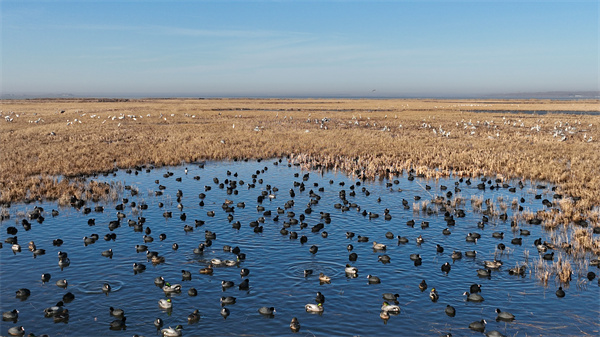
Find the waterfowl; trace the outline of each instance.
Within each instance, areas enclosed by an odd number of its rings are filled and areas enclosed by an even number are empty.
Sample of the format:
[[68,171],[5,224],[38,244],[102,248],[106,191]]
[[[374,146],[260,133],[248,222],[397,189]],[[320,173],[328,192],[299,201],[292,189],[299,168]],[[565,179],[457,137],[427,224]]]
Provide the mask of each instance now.
[[368,283],[371,284],[377,284],[381,283],[381,281],[379,277],[375,276],[369,274],[368,276],[367,274]]
[[214,259],[210,259],[212,260],[210,261],[213,266],[218,266],[224,264],[223,260],[216,258],[212,258]]
[[44,309],[44,312],[46,317],[50,317],[55,315],[63,311],[64,310],[63,305],[65,304],[61,301],[60,301],[54,306],[52,306]]
[[175,337],[182,336],[182,331],[180,331],[184,328],[180,325],[178,325],[174,328],[171,328],[171,327],[163,329],[161,331],[162,336],[167,337]]
[[491,270],[489,269],[477,269],[477,274],[478,276],[487,277],[491,276]]
[[367,237],[358,235],[357,240],[359,242],[368,242],[369,240],[369,238]]
[[439,299],[439,295],[435,288],[432,288],[429,295],[430,299],[434,302],[435,302]]
[[221,282],[222,288],[225,289],[229,288],[234,286],[234,282],[232,281],[227,281],[225,280]]
[[14,336],[23,336],[25,332],[25,330],[23,326],[19,326],[17,327],[12,327],[8,329],[8,334]]
[[106,283],[104,283],[102,287],[102,291],[105,293],[107,293],[111,291],[111,287],[110,284]]
[[492,330],[485,333],[485,336],[488,337],[505,337],[507,336],[503,334],[496,330]]
[[442,253],[444,252],[444,248],[441,245],[437,244],[436,247],[436,252],[438,253]]
[[373,241],[373,249],[376,250],[386,250],[386,245],[384,244],[378,243],[375,241]]
[[450,232],[449,228],[446,228],[442,231],[443,235],[449,235],[451,234],[451,230]]
[[418,254],[410,254],[409,258],[414,261],[421,259],[420,255]]
[[469,291],[472,295],[473,294],[481,292],[481,284],[472,284]]
[[305,306],[305,310],[308,312],[316,312],[321,313],[325,310],[324,309],[321,302],[316,304],[306,304]]
[[144,264],[140,263],[135,263],[134,262],[133,267],[134,272],[142,272],[146,270],[146,266]]
[[149,250],[147,249],[149,248],[145,245],[135,245],[136,252],[141,252]]
[[484,261],[484,264],[486,268],[493,269],[497,269],[501,267],[503,263],[502,261],[498,260],[495,260],[491,261]]
[[19,310],[13,309],[14,310],[10,311],[3,312],[3,320],[10,321],[15,321],[15,323],[18,319]]
[[258,312],[263,315],[273,316],[276,311],[274,307],[262,307],[258,309]]
[[453,251],[452,255],[451,253],[451,258],[454,260],[461,259],[462,257],[462,253],[459,251]]
[[213,272],[213,267],[212,263],[206,267],[199,270],[199,273],[202,274],[212,274]]
[[158,302],[158,303],[161,308],[168,309],[172,308],[172,304],[171,299],[160,299]]
[[469,328],[476,331],[480,332],[484,332],[485,330],[485,326],[487,322],[483,319],[480,321],[476,321],[469,324]]
[[387,302],[383,302],[381,309],[383,311],[385,311],[395,313],[399,313],[400,311],[400,307],[397,305],[392,305]]
[[[28,244],[28,248],[31,252],[32,251],[36,250],[36,246],[34,242],[35,241],[30,241]],[[11,234],[10,232],[9,234]],[[14,235],[13,233],[12,235]]]
[[181,288],[182,288],[181,284],[175,284],[171,285],[169,282],[165,282],[163,288],[162,286],[162,290],[166,293],[164,294],[173,293],[177,293],[181,292]]
[[450,272],[451,268],[451,265],[447,262],[445,263],[441,266],[441,270],[446,273],[446,274]]
[[556,296],[560,298],[565,297],[566,294],[565,293],[563,289],[561,288],[563,287],[559,287],[557,291],[556,292]]
[[301,327],[299,322],[297,318],[295,317],[293,317],[290,323],[290,328],[293,332],[297,332],[299,331]]
[[13,252],[21,252],[21,246],[17,243],[16,243],[11,246]]
[[423,241],[425,241],[421,235],[419,235],[416,239],[416,243],[420,245],[421,244],[425,242]]
[[118,317],[123,317],[124,315],[124,310],[120,309],[116,309],[111,306],[109,309],[109,312],[111,316]]
[[185,280],[190,280],[192,277],[191,272],[187,270],[181,270],[182,275],[182,279]]
[[245,268],[242,268],[240,271],[240,275],[241,277],[245,277],[249,275],[250,272],[249,269]]
[[315,300],[317,303],[321,303],[321,304],[325,302],[325,297],[321,292],[317,292],[315,299]]
[[249,279],[244,279],[239,285],[239,287],[238,285],[239,290],[248,290],[249,288]]
[[236,303],[236,298],[231,296],[227,296],[229,297],[221,297],[220,299],[221,305],[234,304]]
[[492,235],[492,237],[497,238],[501,238],[501,240],[504,236],[504,233],[502,232],[493,232]]
[[200,318],[200,314],[198,309],[196,309],[189,315],[188,316],[188,322],[195,322],[199,320]]
[[445,307],[445,312],[448,316],[453,317],[455,316],[456,312],[455,308],[453,306],[447,305],[446,309]]
[[543,259],[546,260],[552,261],[554,257],[554,252],[550,252],[552,253],[548,253],[543,255]]
[[324,283],[328,283],[331,282],[331,278],[328,276],[324,275],[324,273],[320,273],[319,276],[319,281]]
[[480,302],[484,301],[484,299],[480,294],[476,293],[472,294],[468,292],[465,292],[462,294],[467,296],[467,301],[476,302]]
[[512,268],[509,269],[509,274],[512,275],[524,275],[526,270],[526,266],[524,265],[520,266],[516,266]]
[[353,252],[354,253],[350,253],[349,256],[349,261],[356,261],[358,257],[357,253]]
[[465,252],[465,256],[473,258],[476,257],[476,253],[477,255],[476,251],[472,250],[474,251],[467,251]]
[[389,255],[385,255],[386,254],[382,255],[379,255],[378,257],[378,261],[379,261],[385,264],[388,263],[390,263],[391,259],[390,259]]
[[425,280],[424,279],[420,282],[419,287],[419,289],[422,291],[426,290],[428,286]]
[[106,250],[101,253],[101,255],[105,257],[109,257],[112,258],[113,254],[113,253],[112,249],[108,249],[110,250]]
[[313,254],[316,254],[318,250],[318,247],[316,245],[312,245],[309,249],[309,252]]
[[153,322],[153,323],[157,329],[157,330],[161,328],[162,327],[164,323],[162,319],[160,318],[156,318]]
[[75,295],[73,293],[69,292],[68,292],[64,295],[63,296],[63,302],[68,303],[72,302],[75,298]]
[[41,275],[41,279],[43,283],[48,282],[51,278],[51,274],[49,273],[44,273]]
[[226,318],[230,315],[230,310],[228,308],[224,307],[222,308],[221,308],[220,312],[221,316],[225,319]]
[[163,277],[161,276],[159,276],[154,279],[154,284],[157,286],[162,288],[165,285],[165,281]]
[[388,301],[392,301],[396,303],[397,303],[397,299],[398,299],[400,295],[398,294],[388,293],[384,293],[382,296],[384,300]]
[[498,307],[495,311],[497,314],[497,320],[509,321],[513,321],[515,318],[515,316],[511,313],[503,311],[501,311]]
[[349,265],[351,264],[346,264],[345,271],[345,273],[350,274],[356,274],[358,273],[358,269],[356,267]]
[[70,259],[67,257],[63,258],[60,258],[58,262],[59,267],[61,267],[61,269],[70,265]]
[[380,313],[380,318],[384,320],[385,321],[387,321],[390,317],[390,315],[388,311],[381,310]]

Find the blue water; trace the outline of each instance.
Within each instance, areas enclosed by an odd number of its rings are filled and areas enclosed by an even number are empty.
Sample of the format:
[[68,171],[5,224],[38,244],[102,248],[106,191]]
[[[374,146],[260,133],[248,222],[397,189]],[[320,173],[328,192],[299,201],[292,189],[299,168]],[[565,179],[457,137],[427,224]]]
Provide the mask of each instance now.
[[[468,328],[470,322],[483,319],[487,321],[486,331],[497,330],[507,335],[599,335],[600,292],[596,278],[590,282],[585,277],[588,269],[597,272],[596,266],[577,269],[570,286],[563,285],[567,297],[557,298],[555,292],[559,285],[553,275],[546,286],[538,283],[533,266],[540,257],[532,242],[539,237],[549,241],[549,234],[541,226],[519,223],[520,228],[531,230],[521,246],[511,244],[511,239],[520,235],[510,230],[511,201],[524,197],[523,208],[534,212],[544,208],[536,193],[552,201],[553,192],[527,183],[512,193],[505,188],[484,191],[477,189],[478,178],[470,186],[459,182],[466,217],[457,218],[449,236],[441,235],[446,225],[442,211],[429,215],[411,210],[414,204],[454,190],[456,179],[434,181],[417,178],[410,182],[405,174],[397,177],[398,183],[387,187],[388,180],[367,181],[355,187],[356,196],[350,196],[351,188],[358,180],[336,172],[309,172],[270,161],[209,162],[202,168],[197,164],[142,170],[135,174],[120,169],[116,174],[94,178],[103,181],[119,181],[139,192],[134,196],[124,188],[120,197],[128,199],[115,241],[105,241],[109,222],[117,219],[116,202],[87,203],[91,213],[51,203],[14,204],[7,210],[11,217],[1,223],[0,237],[4,243],[9,225],[15,227],[22,252],[14,253],[6,242],[0,252],[0,303],[2,312],[16,309],[20,311],[18,322],[1,321],[0,334],[6,334],[9,327],[23,325],[26,332],[56,336],[105,336],[158,335],[152,322],[160,316],[167,327],[182,324],[184,336],[265,335],[293,335],[288,324],[296,316],[301,324],[299,335],[383,336],[398,335],[481,335]],[[483,230],[476,226],[483,214],[471,211],[471,195],[495,201],[501,196],[508,205],[508,222],[492,217]],[[147,218],[143,228],[150,227],[155,240],[147,247],[165,257],[165,263],[154,265],[135,249],[135,244],[143,244],[143,233],[135,232],[126,222],[142,216]],[[223,245],[238,246],[248,258],[235,267],[215,267],[212,276],[198,273],[214,258],[236,259],[232,253],[223,251]],[[43,308],[55,305],[66,292],[73,292],[75,300],[65,305],[70,313],[68,323],[54,323],[53,319],[44,317]],[[153,283],[156,276],[163,276],[169,283],[182,283],[183,293],[171,295],[173,309],[169,312],[158,307],[158,300],[168,297]],[[485,260],[492,260],[498,243],[505,243],[508,252],[498,256],[505,264],[489,278],[479,278],[476,273]],[[249,224],[263,216],[263,211],[257,211],[257,198],[268,184],[279,189],[272,200],[267,196],[261,205],[273,214],[265,217],[263,233],[255,233]],[[401,313],[384,322],[379,316],[385,292],[398,293]],[[292,210],[297,220],[304,213],[306,229],[294,224],[288,229],[308,238],[305,244],[279,232]],[[115,318],[109,315],[110,306],[125,309],[127,331],[111,331],[108,326]],[[20,223],[35,206],[44,207],[44,223],[31,220],[32,228],[26,232]],[[463,294],[474,282],[482,285],[483,303],[466,302]],[[305,312],[305,304],[314,303],[317,290],[325,295],[324,312],[320,315]],[[354,208],[344,212],[334,207],[342,189],[346,191],[347,200],[361,207],[361,213]],[[191,252],[205,239],[205,229],[218,234],[202,256]],[[229,194],[212,181],[216,177],[221,183],[226,179],[238,181],[237,194]],[[524,277],[509,275],[508,269],[525,262],[525,252],[529,253],[528,268]],[[222,296],[235,296],[238,302],[227,306],[231,313],[225,320],[220,314]],[[451,261],[452,250],[477,250],[477,257]],[[508,323],[496,321],[495,308],[514,313],[516,320]],[[250,290],[239,290],[241,268],[249,268]],[[318,233],[310,229],[321,221],[320,212],[329,212],[332,220]],[[276,210],[291,199],[289,189],[295,190],[294,204],[275,220]],[[68,252],[71,265],[60,270],[57,255],[59,251]],[[311,190],[321,197],[310,214],[305,214]],[[30,240],[47,253],[34,258],[26,246]],[[406,245],[385,237],[387,231],[410,238]],[[276,307],[274,318],[260,315],[257,309],[263,306]],[[31,296],[23,301],[14,296],[19,287],[31,289]],[[358,278],[346,277],[344,267],[348,263],[358,268]],[[202,317],[197,323],[188,324],[187,315],[198,308]],[[348,262],[347,244],[352,244],[359,258],[356,262]],[[82,238],[95,233],[101,236],[96,243],[85,246]],[[195,219],[206,221],[204,225],[186,233],[183,225],[193,225]],[[481,239],[474,244],[465,241],[468,232],[481,233]],[[387,244],[386,252],[373,252],[372,241]],[[234,213],[226,213],[221,206],[226,199],[233,201]],[[317,277],[321,271],[332,278],[331,284],[320,284]],[[133,274],[133,262],[146,264],[146,272]],[[428,293],[433,286],[441,296],[435,304],[429,299]],[[422,255],[422,265],[416,267],[408,256],[414,253]],[[443,312],[448,303],[456,308],[456,317],[450,317]],[[368,273],[380,277],[381,284],[367,284]],[[224,291],[221,286],[221,280],[234,280],[235,286]],[[181,281],[183,269],[193,272],[191,281]],[[391,264],[378,263],[378,255],[390,255]],[[57,288],[55,281],[67,278],[68,289]],[[100,291],[103,283],[109,283],[113,289],[108,295]],[[296,186],[308,172],[305,192]],[[447,261],[453,266],[447,275],[439,269]],[[41,273],[49,273],[53,276],[48,283],[42,284]],[[177,190],[182,192],[182,211],[177,208]],[[147,211],[131,206],[131,202],[148,204]],[[424,278],[429,288],[422,293],[417,286]],[[380,214],[374,219],[361,215],[362,210]],[[102,256],[101,251],[113,249],[113,259]],[[504,239],[492,238],[492,232],[504,231]],[[52,239],[64,239],[61,247],[52,246]],[[196,288],[199,294],[193,298],[187,292],[190,287]],[[357,242],[358,235],[369,237],[369,243]],[[161,196],[155,196],[159,184],[166,187]],[[205,193],[204,206],[199,206],[199,193]],[[390,210],[392,220],[384,220],[385,208]],[[93,212],[96,205],[105,205],[104,212]],[[313,275],[304,278],[304,269],[313,269]],[[420,234],[426,241],[418,246],[415,240]],[[411,209],[404,210],[401,200],[406,199]],[[436,253],[436,243],[444,247],[444,253]],[[345,237],[349,230],[357,235],[352,240]],[[312,245],[319,247],[315,255],[308,251]],[[429,221],[429,228],[421,229],[421,221]],[[239,230],[231,227],[237,220],[242,224]],[[415,222],[414,229],[405,224],[412,218]],[[172,218],[163,217],[164,211],[172,211]],[[255,187],[249,189],[254,173],[256,177]],[[51,209],[59,210],[59,216],[51,216]],[[95,219],[95,226],[87,225],[90,218]],[[167,234],[164,242],[159,239],[160,233]],[[448,191],[440,191],[440,185],[448,186]],[[235,207],[242,200],[246,208]],[[180,220],[181,213],[188,215],[185,221]],[[174,242],[179,245],[178,251],[171,248]],[[207,211],[215,211],[215,217],[208,216]]]

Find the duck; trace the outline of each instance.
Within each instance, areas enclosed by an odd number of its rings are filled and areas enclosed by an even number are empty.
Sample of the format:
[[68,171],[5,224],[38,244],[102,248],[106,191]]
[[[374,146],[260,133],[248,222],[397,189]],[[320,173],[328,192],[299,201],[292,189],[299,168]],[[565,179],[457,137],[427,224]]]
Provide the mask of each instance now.
[[123,319],[113,320],[110,324],[110,330],[122,330],[126,328],[126,317],[121,318]]
[[476,253],[477,254],[475,250],[471,251],[467,251],[465,252],[465,256],[473,258],[476,257]]
[[425,280],[424,279],[420,282],[419,287],[419,289],[422,291],[426,290],[428,286]]
[[430,299],[434,302],[435,302],[439,299],[439,295],[435,288],[432,288],[429,295]]
[[25,288],[21,288],[16,291],[16,297],[19,298],[23,299],[26,298],[31,295],[31,293],[29,289]]
[[240,275],[241,277],[245,277],[249,275],[250,272],[249,269],[245,268],[241,268],[243,269],[240,269]]
[[410,254],[409,258],[413,261],[419,260],[421,259],[420,254]]
[[476,321],[469,324],[469,328],[476,331],[480,332],[484,332],[486,323],[488,323],[483,319],[480,321]]
[[400,311],[400,307],[397,305],[392,305],[387,302],[383,302],[381,309],[383,311],[385,311],[395,313],[399,313]]
[[416,239],[416,243],[419,245],[423,243],[424,243],[425,240],[424,239],[422,236],[423,235],[419,235]]
[[152,255],[151,260],[151,261],[154,265],[162,263],[166,262],[165,261],[165,257],[163,256],[156,255]]
[[196,309],[189,315],[188,316],[188,322],[195,322],[199,320],[200,318],[200,314],[198,309]]
[[202,274],[212,274],[213,272],[213,267],[212,263],[206,267],[199,270],[199,273]]
[[325,274],[321,272],[319,275],[319,281],[325,283],[329,283],[331,282],[331,278],[330,277],[325,275]]
[[105,293],[107,293],[111,291],[112,289],[110,285],[111,284],[105,283],[104,283],[102,287],[102,291]]
[[72,293],[71,292],[67,292],[64,296],[63,294],[63,302],[68,303],[72,302],[75,299],[75,295]]
[[290,328],[293,332],[297,332],[299,331],[301,327],[299,322],[297,318],[298,317],[293,317],[290,323]]
[[491,261],[484,261],[484,264],[486,268],[493,269],[497,269],[501,267],[503,263],[502,261],[498,260],[495,260]]
[[181,270],[182,275],[182,279],[186,280],[190,280],[192,276],[190,271],[185,270]]
[[381,281],[379,277],[375,276],[369,274],[368,276],[367,274],[368,283],[371,284],[377,284],[381,283]]
[[175,337],[182,336],[182,331],[180,331],[184,328],[180,325],[178,325],[174,328],[171,328],[171,327],[163,329],[161,331],[162,336],[167,337]]
[[487,337],[505,337],[507,336],[503,334],[496,330],[493,330],[486,332],[485,335]]
[[17,321],[18,319],[19,310],[13,309],[14,310],[10,311],[3,312],[3,320],[10,321]]
[[462,253],[459,251],[453,251],[452,255],[451,253],[451,258],[454,260],[461,259],[462,257]]
[[59,259],[58,264],[61,269],[70,265],[70,259],[67,257]]
[[230,310],[228,308],[224,307],[222,307],[220,312],[221,316],[225,319],[226,318],[230,315]]
[[120,309],[116,309],[111,306],[109,309],[110,315],[116,317],[123,317],[124,315],[124,310]]
[[351,264],[346,264],[345,269],[345,273],[350,274],[357,274],[358,272],[358,268],[350,265]]
[[512,321],[516,318],[515,317],[512,313],[504,311],[502,311],[498,308],[494,310],[497,314],[497,320],[508,321]]
[[51,274],[49,273],[44,273],[41,275],[41,279],[43,283],[48,282],[51,278]]
[[321,313],[325,310],[324,309],[321,302],[316,304],[306,304],[305,306],[305,310],[308,312],[316,312]]
[[400,235],[397,236],[398,240],[399,245],[400,244],[405,244],[409,242],[408,238],[400,236]]
[[378,261],[379,261],[385,264],[391,262],[391,257],[390,259],[389,255],[383,254],[385,255],[379,255],[378,257]]
[[390,317],[390,315],[388,311],[381,310],[380,313],[380,318],[384,320],[385,321],[387,321]]
[[232,281],[223,280],[221,283],[223,289],[226,289],[234,286],[234,282]]
[[111,249],[103,251],[102,252],[101,254],[102,256],[112,258],[113,254],[112,247]]
[[445,263],[441,266],[441,270],[447,274],[449,273],[451,269],[451,265],[447,262]]
[[556,292],[556,296],[560,298],[565,297],[566,294],[565,293],[563,289],[562,290],[562,286],[560,286]]
[[248,290],[249,288],[249,279],[244,279],[239,285],[239,287],[238,285],[239,290]]
[[161,308],[168,309],[172,308],[172,303],[171,299],[160,299],[158,302],[158,303]]
[[181,284],[173,284],[173,285],[168,282],[166,282],[162,288],[162,290],[166,293],[164,294],[173,293],[177,293],[181,292],[181,288],[182,288]]
[[448,229],[450,228],[445,228],[442,232],[443,235],[450,235],[451,233],[452,232]]
[[162,319],[160,318],[156,318],[153,322],[153,323],[157,329],[157,330],[161,328],[162,327],[164,323]]
[[141,272],[145,271],[146,267],[144,264],[140,263],[135,263],[134,262],[133,267],[134,272]]
[[447,305],[446,309],[445,307],[445,312],[448,316],[453,317],[456,315],[456,311],[454,307],[450,305]]
[[509,269],[509,274],[512,275],[524,275],[526,270],[526,266],[524,265],[520,266],[516,266],[512,268]]
[[386,250],[387,246],[384,244],[378,243],[375,241],[373,241],[373,249],[376,250]]
[[68,286],[68,281],[65,279],[60,279],[56,281],[56,285],[61,288],[67,288]]
[[258,309],[258,312],[263,315],[273,316],[276,311],[274,307],[262,307]]
[[223,260],[216,258],[212,258],[214,259],[211,259],[210,263],[214,266],[218,266],[222,264],[224,264]]
[[473,294],[468,292],[464,292],[463,295],[467,296],[467,301],[476,302],[480,302],[484,301],[484,299],[480,294],[476,293]]
[[441,245],[437,244],[436,245],[436,252],[438,253],[442,253],[444,252],[444,248]]
[[165,285],[165,281],[163,277],[161,276],[159,276],[154,279],[154,284],[157,286],[162,288]]

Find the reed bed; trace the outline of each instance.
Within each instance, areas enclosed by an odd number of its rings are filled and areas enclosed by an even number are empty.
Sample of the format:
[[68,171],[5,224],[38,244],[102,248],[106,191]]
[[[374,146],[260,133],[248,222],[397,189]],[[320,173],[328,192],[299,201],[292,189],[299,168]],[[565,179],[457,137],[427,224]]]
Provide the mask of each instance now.
[[[539,216],[548,228],[579,223],[584,219],[591,227],[600,224],[600,116],[567,114],[531,114],[530,111],[598,111],[598,101],[502,100],[388,100],[282,99],[143,99],[137,100],[59,99],[37,100],[3,100],[0,115],[0,136],[3,146],[0,156],[0,203],[45,199],[66,201],[73,195],[92,201],[117,195],[110,191],[118,187],[95,183],[86,176],[146,165],[161,166],[212,160],[282,157],[305,168],[340,170],[364,179],[375,179],[400,175],[420,175],[433,179],[446,176],[469,177],[489,176],[514,186],[518,180],[542,181],[554,184],[557,188],[546,196],[561,209],[559,213],[553,209],[533,214],[522,212],[519,222]],[[506,202],[499,200],[499,205],[489,204],[486,208],[494,214],[507,210]],[[475,209],[484,208],[483,201],[471,199]],[[594,241],[581,246],[596,247],[599,242]],[[559,200],[552,200],[552,193],[561,196]],[[512,208],[519,204],[513,199]],[[414,205],[415,210],[424,205]]]

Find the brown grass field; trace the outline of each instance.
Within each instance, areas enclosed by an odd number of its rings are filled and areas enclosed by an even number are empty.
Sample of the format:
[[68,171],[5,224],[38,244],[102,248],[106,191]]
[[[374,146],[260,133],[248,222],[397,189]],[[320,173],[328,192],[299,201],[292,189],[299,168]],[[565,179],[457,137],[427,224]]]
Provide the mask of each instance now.
[[[514,178],[552,183],[557,186],[555,193],[582,198],[576,202],[565,198],[558,205],[562,211],[528,215],[544,217],[547,226],[569,225],[584,218],[592,226],[599,226],[600,184],[600,116],[571,114],[532,114],[528,111],[600,111],[600,101],[502,100],[429,100],[397,99],[375,100],[331,99],[145,99],[122,101],[90,99],[1,100],[0,203],[40,199],[55,200],[75,195],[90,199],[107,198],[109,188],[85,179],[85,175],[144,164],[171,165],[215,159],[286,157],[307,167],[337,169],[353,174],[358,170],[367,178],[383,177],[389,172],[413,170],[430,178],[450,175],[474,177],[484,175],[503,180]],[[520,220],[528,220],[525,213]]]

